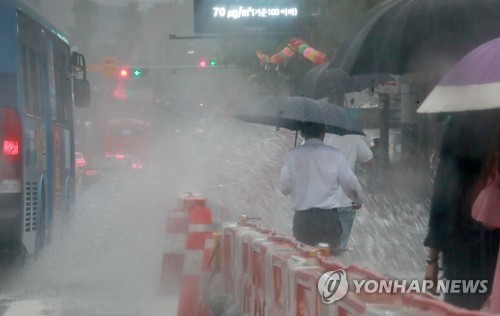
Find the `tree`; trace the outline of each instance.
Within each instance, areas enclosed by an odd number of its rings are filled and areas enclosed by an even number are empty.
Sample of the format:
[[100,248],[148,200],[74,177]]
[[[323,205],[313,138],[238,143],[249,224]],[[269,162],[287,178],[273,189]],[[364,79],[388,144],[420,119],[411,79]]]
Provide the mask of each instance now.
[[96,32],[99,12],[99,6],[95,0],[74,0],[72,9],[71,11],[74,16],[74,23],[69,29],[71,40],[79,49],[82,53],[87,53],[89,48],[92,35]]

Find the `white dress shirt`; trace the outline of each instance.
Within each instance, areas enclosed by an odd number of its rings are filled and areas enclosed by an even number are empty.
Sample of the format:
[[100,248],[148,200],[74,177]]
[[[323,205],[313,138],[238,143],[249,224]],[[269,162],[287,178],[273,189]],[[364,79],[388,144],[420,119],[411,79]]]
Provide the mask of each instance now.
[[[325,134],[324,144],[339,149],[344,155],[352,171],[354,171],[356,162],[363,164],[369,162],[373,158],[373,154],[369,146],[365,141],[363,136],[351,134],[342,136],[333,134]],[[351,207],[351,201],[341,189],[338,197],[339,207]]]
[[281,192],[285,195],[290,195],[295,210],[306,210],[314,207],[325,209],[331,209],[339,206],[338,197],[340,186],[348,197],[356,203],[361,204],[363,195],[360,183],[349,166],[343,154],[338,149],[325,145],[319,138],[312,138],[306,140],[304,144],[290,149],[286,155],[280,178],[279,185]]

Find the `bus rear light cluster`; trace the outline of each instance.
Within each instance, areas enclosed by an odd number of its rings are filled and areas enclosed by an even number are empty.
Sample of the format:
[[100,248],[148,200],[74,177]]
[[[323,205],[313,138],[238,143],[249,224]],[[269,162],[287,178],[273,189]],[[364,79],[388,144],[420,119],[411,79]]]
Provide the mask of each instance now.
[[15,140],[4,140],[3,143],[3,154],[7,156],[14,156],[19,155],[19,142]]
[[22,192],[22,161],[21,157],[22,149],[22,131],[20,117],[15,108],[9,107],[0,108],[0,144],[1,148],[0,157],[0,193],[15,193]]
[[1,128],[3,133],[2,148],[2,152],[4,156],[16,157],[20,155],[20,147],[22,135],[21,130],[21,123],[18,115],[15,109],[9,107],[1,109]]

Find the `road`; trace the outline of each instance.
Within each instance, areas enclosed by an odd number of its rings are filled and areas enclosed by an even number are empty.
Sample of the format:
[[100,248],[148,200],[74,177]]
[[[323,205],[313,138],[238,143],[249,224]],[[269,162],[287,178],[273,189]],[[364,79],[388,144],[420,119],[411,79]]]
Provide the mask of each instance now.
[[[269,127],[243,123],[227,118],[179,118],[167,125],[157,137],[151,174],[139,176],[128,173],[105,178],[79,196],[75,215],[68,226],[54,234],[52,242],[37,260],[22,270],[3,270],[0,280],[0,315],[12,316],[51,315],[71,316],[88,315],[167,315],[175,309],[175,299],[162,296],[158,292],[161,270],[161,260],[164,243],[164,226],[168,211],[176,207],[179,195],[191,192],[205,197],[216,221],[236,221],[243,212],[252,217],[260,217],[262,224],[272,228],[278,232],[290,235],[293,214],[289,202],[277,189],[277,181],[284,153],[293,145],[294,133]],[[406,278],[420,277],[423,273],[425,253],[422,243],[427,225],[427,200],[413,195],[409,182],[408,187],[371,188],[364,208],[359,211],[353,230],[350,245],[353,249],[340,259],[347,263],[356,263],[383,273]]]

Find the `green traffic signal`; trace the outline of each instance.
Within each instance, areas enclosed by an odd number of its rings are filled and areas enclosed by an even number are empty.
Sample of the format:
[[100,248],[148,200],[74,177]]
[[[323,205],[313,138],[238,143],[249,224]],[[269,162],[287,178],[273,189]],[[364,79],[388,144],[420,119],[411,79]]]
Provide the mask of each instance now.
[[217,66],[217,61],[215,59],[211,59],[213,60],[210,60],[210,66],[213,67]]
[[130,73],[132,73],[133,77],[137,78],[142,77],[147,75],[147,69],[132,69],[134,70]]

